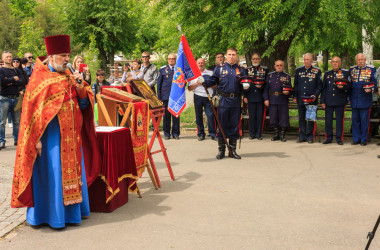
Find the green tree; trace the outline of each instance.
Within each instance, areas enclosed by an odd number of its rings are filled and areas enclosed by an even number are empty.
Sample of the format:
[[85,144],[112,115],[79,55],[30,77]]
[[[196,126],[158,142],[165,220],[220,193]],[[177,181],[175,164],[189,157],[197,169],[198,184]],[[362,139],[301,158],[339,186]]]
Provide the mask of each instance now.
[[20,38],[19,55],[22,56],[26,52],[30,52],[37,56],[41,56],[46,55],[46,51],[44,43],[44,37],[53,35],[64,34],[67,32],[67,27],[64,21],[61,8],[57,8],[58,5],[55,1],[49,0],[40,3],[34,6],[33,12],[35,13],[33,16],[24,18],[21,27],[21,32],[22,34]]
[[14,50],[19,47],[18,46],[19,41],[18,39],[20,32],[20,22],[18,19],[11,15],[11,12],[9,6],[9,0],[1,0],[0,3],[0,14],[2,22],[3,25],[0,25],[0,48],[4,49],[5,50]]
[[304,43],[307,50],[314,51],[322,51],[340,54],[346,53],[350,54],[353,50],[357,49],[361,38],[361,31],[357,30],[363,26],[369,31],[373,31],[378,26],[378,12],[379,0],[364,1],[360,0],[346,0],[342,1],[326,0],[253,0],[236,1],[222,0],[217,1],[201,0],[164,0],[155,2],[155,12],[160,20],[160,38],[156,44],[156,48],[164,48],[168,51],[174,51],[179,39],[179,34],[176,30],[176,23],[181,24],[194,53],[198,56],[207,53],[212,55],[219,51],[223,51],[230,46],[234,46],[245,55],[249,66],[251,56],[255,51],[263,55],[263,64],[272,68],[275,60],[280,59],[286,61],[289,50],[293,43]]
[[17,16],[15,17],[20,18],[22,19],[26,17],[31,17],[35,15],[34,8],[37,4],[37,1],[35,0],[10,0],[10,2],[9,6],[12,13],[12,15]]
[[96,46],[99,51],[100,58],[104,69],[106,68],[106,64],[114,62],[114,56],[116,52],[121,51],[125,53],[133,51],[136,40],[135,34],[139,23],[138,19],[134,16],[133,9],[137,1],[103,0],[89,0],[75,1],[68,1],[65,9],[68,26],[70,33],[73,34],[72,39],[74,43],[81,44],[81,48],[86,48],[90,43],[90,35],[95,35]]
[[20,43],[18,51],[19,51],[18,54],[21,58],[25,52],[30,52],[35,55],[41,56],[46,54],[46,51],[44,41],[44,31],[33,19],[29,18],[22,23],[21,28],[21,32]]

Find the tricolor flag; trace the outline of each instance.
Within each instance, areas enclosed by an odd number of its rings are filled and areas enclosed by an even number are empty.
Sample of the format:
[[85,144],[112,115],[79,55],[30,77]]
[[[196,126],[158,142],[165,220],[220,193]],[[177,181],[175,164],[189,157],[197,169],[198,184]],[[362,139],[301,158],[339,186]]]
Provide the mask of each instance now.
[[176,64],[174,69],[174,73],[170,95],[168,105],[168,111],[174,115],[174,116],[178,117],[185,107],[186,106],[185,87],[185,83],[194,79],[202,75],[197,65],[193,55],[190,48],[184,35],[181,35],[181,41],[179,47]]

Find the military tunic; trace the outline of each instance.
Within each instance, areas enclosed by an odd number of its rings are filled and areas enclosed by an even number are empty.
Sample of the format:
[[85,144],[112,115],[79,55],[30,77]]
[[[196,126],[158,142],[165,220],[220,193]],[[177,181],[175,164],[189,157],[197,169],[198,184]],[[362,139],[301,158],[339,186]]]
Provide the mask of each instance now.
[[349,70],[352,82],[352,89],[350,95],[350,99],[352,110],[352,128],[353,142],[367,144],[369,127],[370,115],[372,104],[372,92],[366,93],[363,87],[363,83],[371,83],[371,82],[375,84],[374,88],[376,89],[377,84],[376,81],[376,67],[367,65],[361,68],[356,65],[350,68]]
[[264,96],[263,98],[265,83],[268,73],[268,68],[260,65],[256,67],[252,66],[246,69],[246,74],[254,79],[254,81],[263,81],[264,85],[259,88],[257,88],[254,84],[249,87],[248,91],[244,93],[244,97],[247,98],[248,103],[249,123],[249,132],[251,138],[261,138],[266,111],[264,104]]
[[335,110],[336,124],[336,142],[343,142],[343,137],[345,105],[348,103],[348,98],[349,92],[351,88],[351,82],[350,82],[343,86],[343,89],[339,89],[334,82],[335,79],[343,79],[350,80],[350,75],[348,70],[340,69],[336,71],[332,70],[328,71],[324,74],[323,81],[323,89],[321,94],[321,98],[320,102],[325,105],[325,142],[331,142],[333,138],[333,114]]
[[310,104],[317,105],[318,101],[318,97],[322,89],[321,71],[319,68],[312,66],[307,70],[305,66],[297,67],[294,82],[294,97],[297,98],[298,107],[299,123],[299,140],[314,140],[316,124],[312,121],[306,121],[306,108],[301,97],[314,95],[316,98],[316,100]]
[[[218,66],[214,69],[213,76],[209,78],[205,78],[205,80],[207,87],[210,87],[217,84],[217,91],[220,98],[218,110],[218,116],[222,127],[225,133],[226,137],[233,140],[237,140],[239,137],[239,128],[241,109],[241,88],[238,79],[246,74],[242,67],[238,66],[237,64],[233,64],[225,63],[224,65]],[[219,139],[223,138],[220,129],[217,134],[217,138]]]
[[266,82],[264,92],[264,99],[265,101],[269,100],[269,104],[270,104],[269,108],[270,122],[271,127],[279,127],[284,128],[289,127],[289,98],[292,94],[284,95],[283,92],[283,85],[291,86],[291,79],[290,75],[284,72],[278,72],[274,71],[274,72],[269,73]]
[[[162,100],[165,109],[165,113],[163,117],[163,126],[164,136],[170,138],[170,136],[176,137],[180,135],[180,117],[177,118],[168,111],[168,102],[170,95],[173,77],[174,71],[174,66],[167,65],[159,68],[159,76],[157,80],[157,94],[159,99]],[[171,125],[172,122],[172,127]]]

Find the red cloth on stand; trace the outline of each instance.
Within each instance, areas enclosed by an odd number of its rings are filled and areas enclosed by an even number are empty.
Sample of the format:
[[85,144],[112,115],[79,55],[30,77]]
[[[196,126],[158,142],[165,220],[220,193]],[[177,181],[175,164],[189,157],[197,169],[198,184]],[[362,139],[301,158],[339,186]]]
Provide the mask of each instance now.
[[109,132],[97,132],[97,141],[99,145],[99,149],[102,156],[101,170],[101,174],[89,189],[90,205],[91,212],[110,212],[128,201],[128,190],[133,193],[137,191],[136,187],[136,182],[138,178],[134,156],[132,142],[129,128],[122,128]]

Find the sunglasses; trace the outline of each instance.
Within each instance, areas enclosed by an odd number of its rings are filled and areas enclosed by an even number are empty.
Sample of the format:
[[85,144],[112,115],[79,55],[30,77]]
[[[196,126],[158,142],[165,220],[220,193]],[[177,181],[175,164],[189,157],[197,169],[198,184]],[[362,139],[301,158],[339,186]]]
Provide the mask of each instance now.
[[20,61],[16,60],[11,61],[14,63],[20,63]]
[[151,56],[142,56],[142,58],[149,58]]
[[3,53],[12,53],[12,51],[6,50],[4,50]]
[[26,58],[30,59],[34,59],[34,57],[32,56]]

